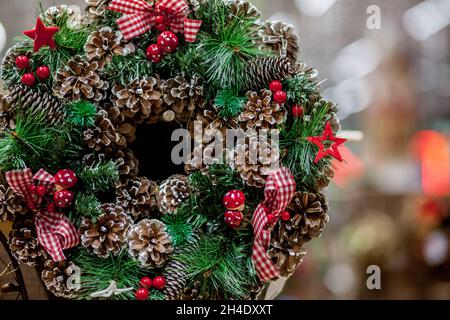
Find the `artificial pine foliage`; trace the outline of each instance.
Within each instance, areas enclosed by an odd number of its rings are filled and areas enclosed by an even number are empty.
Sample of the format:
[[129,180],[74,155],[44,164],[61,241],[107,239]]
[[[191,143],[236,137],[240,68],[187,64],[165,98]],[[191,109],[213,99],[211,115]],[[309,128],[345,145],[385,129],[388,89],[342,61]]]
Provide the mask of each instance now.
[[[88,7],[82,15],[64,5],[38,11],[48,39],[40,39],[28,30],[29,37],[19,37],[2,62],[2,78],[6,92],[0,102],[0,176],[1,220],[14,220],[14,229],[10,238],[11,250],[20,262],[36,265],[42,272],[42,279],[48,290],[58,297],[85,299],[135,299],[141,277],[165,276],[167,286],[161,290],[151,289],[149,300],[172,299],[256,299],[268,279],[255,266],[261,262],[253,257],[254,242],[260,235],[254,225],[260,218],[259,204],[271,205],[264,188],[273,174],[285,174],[279,195],[292,191],[292,198],[282,211],[284,220],[277,216],[269,228],[271,240],[260,258],[272,263],[282,276],[290,276],[302,261],[305,243],[321,235],[329,218],[329,211],[322,192],[334,174],[331,156],[317,161],[317,137],[326,148],[326,138],[336,136],[340,128],[335,104],[322,99],[316,71],[298,60],[299,39],[291,26],[281,22],[262,22],[259,10],[247,0],[173,0],[190,7],[185,19],[179,19],[194,29],[190,34],[176,32],[164,17],[168,10],[159,10],[162,16],[143,23],[133,23],[133,34],[127,32],[123,23],[128,17],[109,0],[87,0]],[[35,195],[22,197],[14,191],[8,171],[27,168],[34,174],[44,168],[49,184],[55,183],[56,202],[50,194],[37,198],[45,190],[37,188]],[[169,166],[160,147],[169,145],[170,130],[185,129],[190,133],[199,133],[197,123],[202,125],[202,137],[196,136],[189,157],[179,166]],[[62,238],[72,229],[80,237],[79,246],[74,239],[63,239],[78,247],[71,249],[59,248],[59,241],[44,247],[45,241],[38,232],[39,215],[54,214]],[[230,130],[280,129],[280,143],[272,145],[272,131],[269,139],[229,139],[225,135]],[[66,282],[77,267],[81,273],[81,289],[77,292]],[[50,260],[53,251],[64,252],[63,263]],[[165,5],[160,1],[143,0],[146,6]],[[215,150],[217,141],[226,143],[223,150]],[[61,181],[64,172],[70,176],[70,183]],[[253,158],[250,150],[258,151],[257,159]],[[233,203],[229,194],[239,195]],[[35,192],[32,186],[23,192]],[[320,150],[320,155],[334,155]],[[34,211],[36,220],[27,214]],[[292,219],[286,220],[286,211]]]

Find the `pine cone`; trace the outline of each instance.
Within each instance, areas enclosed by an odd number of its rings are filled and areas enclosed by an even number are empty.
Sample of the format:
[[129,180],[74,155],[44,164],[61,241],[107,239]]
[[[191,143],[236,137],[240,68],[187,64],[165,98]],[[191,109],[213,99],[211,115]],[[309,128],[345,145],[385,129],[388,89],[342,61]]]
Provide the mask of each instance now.
[[274,21],[266,21],[261,27],[258,33],[258,37],[256,41],[261,47],[269,47],[273,51],[280,55],[281,57],[288,58],[293,62],[296,62],[298,57],[299,51],[299,37],[295,32],[293,26],[282,22]]
[[109,87],[109,83],[101,79],[98,72],[99,66],[97,61],[86,61],[80,56],[76,56],[70,60],[67,65],[57,71],[55,78],[54,89],[55,96],[73,101],[84,99],[89,100],[93,100],[97,102],[104,100],[107,96],[107,90]]
[[18,262],[33,266],[38,265],[41,260],[47,257],[46,253],[39,244],[38,241],[34,223],[31,216],[26,216],[22,217],[18,217],[13,224],[9,237],[8,243],[11,252]]
[[268,255],[273,261],[283,277],[292,275],[296,268],[302,261],[307,252],[303,249],[301,238],[297,232],[288,231],[286,224],[279,222],[272,233],[271,241],[268,252]]
[[47,260],[44,264],[44,268],[41,273],[41,278],[45,285],[48,291],[49,291],[57,297],[68,298],[74,298],[75,296],[76,290],[68,285],[68,281],[70,276],[74,275],[75,271],[79,269],[72,261],[67,262],[65,261],[59,262],[55,262],[51,260]]
[[117,203],[126,210],[126,212],[132,215],[135,220],[141,217],[148,217],[152,212],[156,211],[157,203],[157,183],[144,177],[137,177],[137,178],[122,180],[124,181],[118,183],[116,187]]
[[13,221],[17,214],[24,214],[28,211],[24,200],[22,197],[17,195],[10,187],[0,184],[0,222],[8,221]]
[[111,204],[102,205],[103,214],[98,217],[95,223],[85,217],[82,221],[79,230],[81,237],[81,244],[85,247],[93,251],[97,255],[102,258],[107,258],[110,254],[117,255],[126,244],[126,234],[132,223],[131,218],[127,215],[122,207]]
[[64,119],[64,106],[61,100],[47,92],[43,91],[39,91],[28,87],[22,84],[18,84],[10,87],[10,94],[4,98],[12,106],[20,107],[23,110],[27,110],[33,117],[39,113],[42,113],[49,124],[61,124]]
[[86,55],[89,61],[97,61],[100,69],[104,68],[106,64],[111,63],[113,56],[125,56],[136,51],[133,44],[129,43],[126,43],[121,32],[119,31],[114,31],[109,27],[103,27],[98,31],[94,31],[89,37],[85,46]]
[[242,145],[238,145],[235,149],[234,158],[234,163],[232,163],[231,167],[237,170],[242,178],[246,183],[247,185],[259,188],[264,187],[268,176],[273,170],[279,166],[279,161],[280,157],[278,148],[273,148],[270,140],[263,143],[261,143],[256,139],[250,138],[248,143]]
[[274,80],[279,80],[281,81],[297,73],[300,67],[300,66],[287,58],[281,57],[261,57],[249,61],[246,68],[244,76],[245,80],[245,85],[244,90],[255,89],[259,90],[263,88],[267,88],[270,83]]
[[197,76],[193,76],[191,79],[187,79],[181,74],[175,77],[163,82],[160,89],[162,90],[164,103],[166,104],[175,112],[176,120],[186,122],[192,117],[193,111],[199,108],[204,108],[206,103],[203,87],[200,82],[200,80]]
[[325,166],[322,173],[318,179],[317,184],[318,190],[326,188],[329,184],[330,180],[332,180],[333,179],[335,174],[333,170],[332,166]]
[[2,61],[2,70],[8,68],[16,68],[16,58],[21,55],[26,55],[29,59],[33,55],[33,51],[19,52],[20,45],[21,46],[19,42],[18,44],[14,45],[8,49]]
[[[238,129],[239,127],[237,123],[236,119],[224,119],[219,117],[218,113],[214,110],[205,109],[202,113],[197,114],[196,121],[201,122],[202,124],[202,131],[204,131],[204,136],[208,138],[209,137],[213,138],[216,134],[217,130],[221,132],[222,135],[225,139],[227,129]],[[207,143],[212,140],[205,141],[204,139],[201,143]],[[195,137],[192,131],[191,135]]]
[[328,207],[325,196],[319,193],[317,194],[305,192],[296,192],[292,200],[287,209],[292,214],[292,218],[287,225],[286,228],[298,229],[305,243],[315,237],[319,237],[329,220],[329,216],[327,215]]
[[77,22],[80,23],[81,17],[81,13],[79,7],[63,5],[59,5],[57,6],[53,6],[48,8],[45,12],[40,15],[40,17],[45,23],[46,27],[53,26],[57,26],[57,21],[66,14],[68,18],[68,23],[73,23]]
[[257,19],[261,17],[261,13],[257,8],[256,6],[251,3],[247,1],[241,0],[229,0],[228,3],[232,16],[236,17],[240,16],[241,17],[249,18],[253,18]]
[[165,214],[167,213],[172,214],[176,213],[178,206],[189,196],[190,190],[187,177],[183,175],[173,175],[166,180],[160,185],[160,189],[158,197],[158,206],[161,213]]
[[88,146],[90,148],[96,151],[100,151],[108,147],[113,148],[116,146],[122,147],[126,146],[126,140],[124,136],[120,135],[117,131],[115,127],[109,118],[107,112],[104,110],[100,110],[96,117],[96,122],[95,126],[84,131],[84,139]]
[[200,295],[201,283],[200,281],[195,281],[192,287],[185,288],[181,294],[179,298],[181,299],[179,300],[208,300],[208,296]]
[[113,150],[109,148],[107,148],[103,150],[102,149],[103,153],[94,153],[86,154],[83,158],[83,165],[88,166],[92,165],[100,160],[115,160],[119,167],[119,173],[122,179],[137,177],[139,170],[139,162],[134,153],[131,149],[126,148],[117,150]]
[[244,123],[244,128],[257,129],[268,129],[275,128],[285,121],[287,113],[282,109],[281,105],[272,102],[272,91],[263,88],[260,93],[249,91],[247,94],[248,101],[242,113],[238,116],[238,120]]
[[134,259],[138,261],[141,266],[145,268],[159,268],[163,266],[167,259],[169,254],[173,252],[173,248],[170,236],[166,231],[166,225],[161,221],[154,219],[144,219],[130,229],[128,233],[128,241],[129,253]]
[[103,16],[105,12],[110,1],[111,0],[85,0],[85,1],[87,5],[85,12],[87,17],[90,21],[94,21],[98,19]]
[[15,128],[14,114],[13,109],[9,103],[8,104],[7,98],[0,94],[0,131],[2,131],[5,129],[10,129],[14,130]]
[[126,118],[132,119],[137,123],[141,123],[145,121],[156,122],[163,111],[162,105],[161,92],[159,88],[159,81],[153,77],[142,79],[137,79],[125,86],[118,84],[115,85],[112,91],[113,95],[112,99],[114,107],[118,107]]
[[112,122],[116,126],[118,133],[125,137],[127,143],[133,143],[136,138],[136,126],[131,120],[127,120],[121,111],[118,107],[111,107],[107,109],[108,111],[108,117]]

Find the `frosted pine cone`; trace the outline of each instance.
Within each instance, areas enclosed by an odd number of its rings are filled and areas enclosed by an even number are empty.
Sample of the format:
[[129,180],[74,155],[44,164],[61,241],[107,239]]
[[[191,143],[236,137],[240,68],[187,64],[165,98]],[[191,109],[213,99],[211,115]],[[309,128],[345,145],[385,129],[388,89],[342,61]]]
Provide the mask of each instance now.
[[158,204],[160,212],[164,214],[167,213],[176,213],[178,206],[189,196],[190,190],[187,177],[183,175],[173,175],[163,182],[160,187],[158,198]]
[[7,98],[0,94],[0,131],[1,131],[7,128],[10,129],[15,129],[15,124],[13,110],[10,104],[8,103]]
[[117,203],[125,209],[128,213],[132,215],[135,220],[142,216],[146,217],[150,216],[151,212],[156,211],[157,203],[157,183],[144,177],[136,177],[138,178],[128,179],[119,183],[116,188]]
[[119,134],[109,118],[105,110],[100,110],[96,118],[96,122],[95,126],[84,131],[84,139],[88,146],[92,149],[96,151],[100,151],[108,147],[113,148],[117,145],[118,146],[126,146],[126,141],[125,137]]
[[135,51],[134,45],[130,43],[126,43],[121,32],[119,31],[114,31],[109,27],[103,27],[98,31],[94,31],[89,37],[85,46],[86,55],[90,61],[98,61],[98,68],[104,68],[106,64],[111,63],[113,56],[125,56]]
[[204,108],[206,103],[202,86],[198,77],[194,76],[190,79],[188,79],[182,75],[179,75],[174,78],[169,79],[163,82],[161,86],[164,103],[175,112],[176,118],[179,121],[186,121],[191,117],[194,110],[198,108]]
[[69,261],[55,262],[51,260],[47,260],[41,273],[41,278],[47,289],[49,291],[57,297],[68,298],[74,298],[76,294],[76,288],[69,286],[69,277],[73,275],[80,270],[73,262]]
[[11,188],[4,185],[0,185],[0,222],[8,221],[13,221],[17,214],[24,214],[28,211],[24,200],[21,196],[17,195]]
[[296,192],[287,210],[290,212],[292,217],[288,224],[287,228],[297,229],[302,237],[305,243],[315,237],[319,237],[329,220],[329,216],[327,215],[328,207],[325,196],[319,193],[317,194],[305,192]]
[[104,15],[105,12],[110,1],[111,0],[85,0],[85,1],[87,5],[86,10],[85,10],[87,18],[92,21],[93,21],[99,18]]
[[257,19],[261,17],[261,12],[251,3],[247,1],[241,0],[229,0],[228,3],[232,15],[237,17],[238,16],[249,18],[249,17]]
[[293,26],[282,22],[274,21],[266,21],[261,27],[260,31],[258,33],[258,38],[256,42],[263,47],[268,47],[282,57],[288,58],[293,62],[297,61],[298,56],[299,52],[299,38],[295,31]]
[[101,258],[107,258],[110,254],[117,255],[126,244],[126,234],[132,222],[131,218],[127,215],[122,207],[111,204],[105,204],[101,206],[104,213],[97,218],[95,223],[89,219],[84,218],[79,229],[79,232],[81,236],[81,244],[85,247],[92,251]]
[[256,92],[248,92],[247,97],[248,101],[243,111],[238,117],[239,122],[241,122],[245,128],[256,129],[267,129],[276,128],[276,126],[281,124],[285,121],[287,113],[285,111],[279,104],[272,102],[272,92],[266,89],[262,89],[259,94]]
[[57,72],[54,85],[54,93],[58,97],[73,101],[81,100],[82,99],[93,100],[97,102],[104,100],[107,96],[107,90],[109,86],[108,82],[101,79],[98,72],[99,67],[98,62],[94,61],[90,62],[85,60],[80,56],[76,56],[68,62],[68,64],[59,70]]
[[8,243],[12,254],[19,262],[32,266],[37,265],[41,259],[45,259],[47,255],[43,248],[39,245],[33,220],[30,216],[18,217],[12,227],[12,229],[9,235],[9,239]]
[[161,92],[159,88],[159,81],[153,77],[142,79],[137,79],[125,86],[118,84],[115,85],[112,91],[113,95],[112,99],[114,107],[118,107],[126,118],[132,119],[137,123],[141,123],[150,118],[157,117],[161,114],[163,110],[162,105]]
[[129,229],[128,236],[128,241],[129,253],[134,259],[138,261],[141,266],[145,268],[161,268],[165,263],[169,254],[173,252],[172,242],[170,236],[166,231],[166,225],[161,221],[154,219],[150,220],[148,219],[144,219]]

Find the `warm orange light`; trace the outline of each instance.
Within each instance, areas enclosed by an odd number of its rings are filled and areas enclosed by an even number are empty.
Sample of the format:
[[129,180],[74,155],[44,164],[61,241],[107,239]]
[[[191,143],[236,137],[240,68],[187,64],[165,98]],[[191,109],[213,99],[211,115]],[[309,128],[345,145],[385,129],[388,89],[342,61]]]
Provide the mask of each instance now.
[[434,131],[419,131],[414,138],[414,144],[420,161],[421,169],[422,190],[426,195],[435,196],[443,196],[450,193],[450,160],[449,143],[446,137],[441,133]]

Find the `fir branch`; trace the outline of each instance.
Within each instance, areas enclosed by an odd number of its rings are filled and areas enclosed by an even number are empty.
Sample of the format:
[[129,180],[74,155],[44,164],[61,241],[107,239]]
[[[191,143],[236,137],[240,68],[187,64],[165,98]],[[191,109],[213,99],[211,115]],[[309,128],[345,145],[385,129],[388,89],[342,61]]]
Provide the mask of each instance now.
[[239,115],[242,111],[244,102],[245,102],[245,97],[239,96],[237,92],[232,90],[228,90],[220,90],[217,94],[215,101],[214,107],[218,110],[219,117],[226,119],[233,118]]
[[105,73],[109,81],[113,83],[117,82],[123,85],[125,85],[138,78],[154,76],[155,71],[154,64],[150,63],[141,49],[137,49],[136,53],[132,55],[122,56],[117,55],[113,56],[112,62],[106,66]]
[[114,160],[104,161],[103,160],[96,163],[92,166],[84,167],[78,172],[78,176],[83,183],[86,189],[91,192],[95,193],[102,192],[106,192],[110,190],[118,181],[119,177],[119,170],[118,165]]
[[298,183],[298,188],[305,188],[308,190],[316,190],[317,180],[323,173],[325,167],[331,166],[331,159],[327,158],[322,159],[319,163],[313,163],[316,156],[317,150],[306,138],[313,136],[318,136],[322,134],[330,111],[330,104],[322,100],[315,104],[310,114],[303,118],[294,120],[291,128],[283,128],[280,133],[280,149],[287,149],[287,154],[282,160],[284,164],[289,168],[296,179]]
[[79,225],[82,217],[85,217],[94,220],[103,213],[100,208],[101,204],[100,202],[94,194],[84,194],[86,193],[78,193],[76,198],[74,207],[74,211],[69,212],[68,217],[75,225]]
[[104,259],[91,254],[84,249],[80,249],[72,256],[72,261],[81,268],[81,288],[77,296],[78,299],[91,300],[90,294],[97,292],[106,288],[110,285],[111,280],[116,281],[118,288],[125,288],[132,287],[134,290],[104,299],[115,300],[134,300],[134,293],[139,287],[139,279],[144,276],[148,276],[149,272],[140,268],[137,262],[129,257],[126,250],[124,250],[116,256],[111,256],[108,258]]
[[69,103],[66,107],[66,121],[78,127],[83,128],[89,127],[95,125],[95,118],[97,111],[97,107],[93,104],[87,101],[82,100],[75,102]]
[[223,21],[218,23],[216,30],[211,33],[202,32],[199,36],[201,44],[199,48],[204,51],[205,63],[208,67],[206,74],[209,83],[219,88],[238,90],[244,85],[245,77],[245,69],[248,61],[266,54],[259,49],[253,40],[255,35],[254,21],[245,19],[236,18],[229,22]]
[[286,91],[288,95],[288,100],[295,104],[299,103],[303,105],[307,105],[307,102],[311,100],[311,97],[319,95],[319,82],[311,76],[315,72],[312,68],[306,72],[301,73],[294,76],[283,81],[283,87]]
[[169,215],[167,214],[162,216],[161,220],[167,225],[166,230],[171,236],[174,247],[177,247],[183,245],[191,240],[193,235],[193,228],[192,224],[188,223],[185,215],[178,213],[174,215]]

